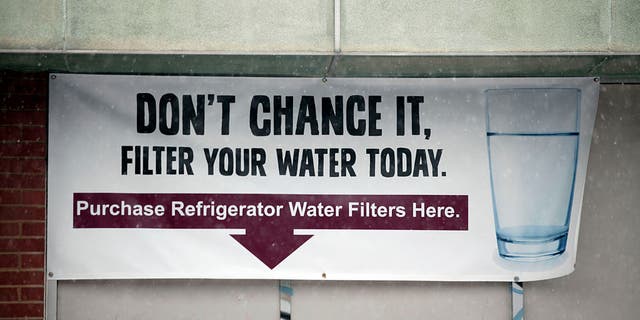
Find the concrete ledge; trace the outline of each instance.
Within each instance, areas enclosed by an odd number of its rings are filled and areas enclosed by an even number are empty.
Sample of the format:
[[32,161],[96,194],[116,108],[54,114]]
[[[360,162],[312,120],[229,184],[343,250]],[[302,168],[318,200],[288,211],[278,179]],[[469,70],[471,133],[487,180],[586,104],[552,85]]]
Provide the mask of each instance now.
[[346,55],[330,55],[326,54],[310,55],[233,55],[217,54],[211,55],[189,54],[122,54],[100,53],[93,54],[79,53],[0,53],[0,70],[54,72],[122,74],[164,74],[228,76],[321,77],[484,77],[568,77],[586,76],[601,77],[603,82],[640,82],[640,55],[470,55],[466,56]]

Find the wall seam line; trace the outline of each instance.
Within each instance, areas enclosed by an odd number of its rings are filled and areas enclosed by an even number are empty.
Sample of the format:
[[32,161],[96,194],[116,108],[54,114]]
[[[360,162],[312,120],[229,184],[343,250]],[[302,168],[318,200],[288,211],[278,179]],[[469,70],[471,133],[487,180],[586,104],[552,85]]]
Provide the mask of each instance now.
[[63,46],[62,51],[64,60],[65,68],[66,70],[70,70],[67,52],[67,2],[66,0],[62,0],[63,12]]
[[613,9],[614,3],[613,5],[614,0],[609,0],[609,21],[608,40],[607,47],[608,51],[612,51],[612,41],[613,23]]
[[62,0],[62,4],[63,18],[62,32],[63,48],[62,47],[63,52],[66,51],[67,47],[67,11],[66,0]]
[[334,0],[334,53],[337,53],[336,54],[341,52],[341,11],[340,13],[341,7],[341,0]]

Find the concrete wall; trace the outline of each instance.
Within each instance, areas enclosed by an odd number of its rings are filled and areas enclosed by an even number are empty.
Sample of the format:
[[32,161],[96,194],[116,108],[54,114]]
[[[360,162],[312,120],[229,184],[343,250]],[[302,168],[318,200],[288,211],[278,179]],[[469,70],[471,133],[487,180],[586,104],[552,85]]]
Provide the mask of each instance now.
[[[332,52],[334,48],[334,0],[299,1],[292,0],[250,1],[221,0],[217,1],[193,0],[186,2],[71,0],[0,0],[0,50],[112,51],[197,52],[229,52],[244,53],[267,52]],[[636,0],[542,0],[538,1],[522,0],[419,0],[396,2],[381,0],[348,0],[340,4],[340,48],[344,53],[360,52],[441,53],[550,52],[640,52],[640,2]]]
[[[640,311],[640,252],[638,248],[640,241],[640,217],[637,213],[640,206],[640,91],[640,85],[606,85],[601,88],[599,107],[591,150],[583,208],[576,271],[567,277],[525,284],[526,320],[567,319],[635,319]],[[137,280],[133,281],[59,281],[58,302],[59,319],[274,319],[278,318],[278,289],[276,281],[186,280]],[[510,287],[504,283],[377,282],[298,281],[293,283],[293,319],[510,319]]]

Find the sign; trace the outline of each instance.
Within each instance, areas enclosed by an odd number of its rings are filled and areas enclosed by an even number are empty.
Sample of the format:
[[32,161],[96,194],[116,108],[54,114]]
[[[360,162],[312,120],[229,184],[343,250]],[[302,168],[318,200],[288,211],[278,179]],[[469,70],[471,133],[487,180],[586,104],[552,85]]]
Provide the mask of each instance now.
[[263,78],[90,75],[52,74],[50,80],[48,186],[48,231],[47,268],[52,279],[177,278],[397,280],[492,281],[527,281],[560,277],[573,271],[588,155],[596,108],[598,85],[592,78],[478,79],[368,79]]

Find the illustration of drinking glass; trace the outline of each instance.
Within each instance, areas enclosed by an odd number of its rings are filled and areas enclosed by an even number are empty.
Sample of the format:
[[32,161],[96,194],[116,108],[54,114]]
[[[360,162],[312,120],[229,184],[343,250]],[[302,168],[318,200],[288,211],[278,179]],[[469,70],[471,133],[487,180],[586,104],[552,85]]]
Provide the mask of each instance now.
[[545,88],[541,89],[491,89],[486,91],[487,138],[495,224],[499,255],[507,259],[521,261],[537,261],[560,255],[565,251],[569,227],[577,158],[579,136],[580,90],[576,89]]

